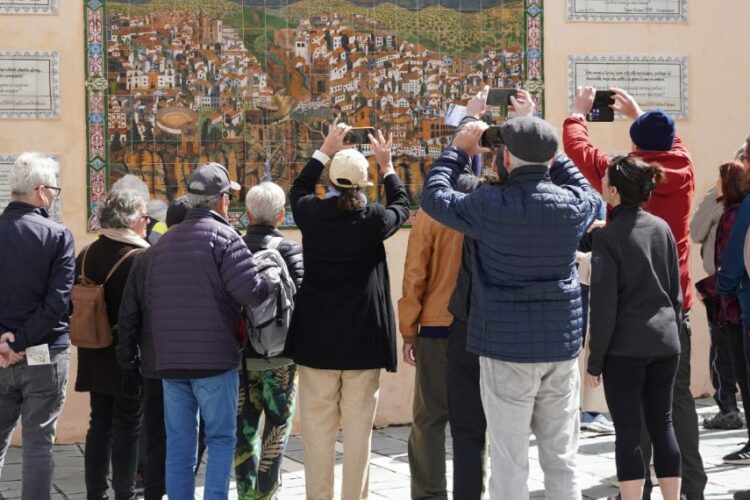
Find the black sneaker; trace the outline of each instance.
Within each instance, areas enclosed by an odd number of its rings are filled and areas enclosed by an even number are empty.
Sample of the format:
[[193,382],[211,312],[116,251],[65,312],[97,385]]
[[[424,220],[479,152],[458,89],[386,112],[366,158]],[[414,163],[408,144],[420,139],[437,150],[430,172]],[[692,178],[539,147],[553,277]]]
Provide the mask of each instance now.
[[723,462],[728,464],[741,465],[750,465],[750,442],[748,442],[738,451],[727,455],[723,457]]
[[743,491],[739,491],[734,494],[734,500],[750,500],[750,490],[747,490]]
[[734,412],[724,413],[720,412],[710,418],[703,419],[703,427],[706,429],[710,429],[733,430],[743,428],[743,420],[739,412]]

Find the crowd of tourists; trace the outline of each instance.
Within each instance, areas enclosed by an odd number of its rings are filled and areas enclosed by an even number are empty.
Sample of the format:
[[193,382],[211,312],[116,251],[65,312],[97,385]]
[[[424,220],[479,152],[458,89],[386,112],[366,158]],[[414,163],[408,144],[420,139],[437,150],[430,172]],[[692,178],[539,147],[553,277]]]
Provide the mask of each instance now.
[[[501,126],[502,147],[484,147],[487,88],[470,100],[452,141],[428,171],[408,242],[401,297],[395,310],[384,243],[410,218],[410,199],[392,163],[392,140],[379,131],[368,138],[386,203],[368,202],[370,162],[347,138],[351,127],[335,121],[286,196],[278,185],[265,181],[247,190],[245,205],[249,226],[242,236],[229,221],[230,201],[242,190],[222,164],[206,162],[187,178],[187,195],[167,203],[151,199],[146,184],[133,174],[117,181],[97,209],[98,239],[77,249],[70,230],[48,217],[59,192],[56,160],[37,153],[20,154],[9,174],[13,200],[0,216],[0,474],[15,425],[22,421],[22,499],[51,499],[55,429],[65,401],[71,345],[78,351],[75,391],[90,393],[90,418],[84,450],[87,499],[133,500],[142,493],[146,499],[193,499],[203,449],[207,451],[203,499],[226,500],[233,475],[240,499],[280,498],[283,455],[298,408],[303,446],[306,498],[333,499],[337,434],[343,430],[343,500],[369,497],[369,462],[381,371],[397,371],[397,335],[403,336],[402,362],[416,367],[412,426],[408,444],[412,499],[483,498],[515,500],[528,498],[530,436],[535,436],[547,499],[579,500],[582,496],[577,459],[583,392],[602,386],[616,435],[615,460],[620,499],[635,500],[652,496],[651,463],[664,500],[703,500],[707,479],[699,449],[699,421],[690,388],[691,312],[696,291],[706,308],[711,336],[710,368],[719,412],[702,423],[708,429],[736,429],[746,425],[739,407],[747,408],[750,338],[750,142],[718,159],[717,181],[691,218],[696,176],[691,156],[668,113],[643,110],[627,92],[613,88],[614,110],[630,119],[631,153],[612,157],[591,143],[585,117],[594,104],[595,88],[579,88],[561,132],[537,116],[533,98],[522,89],[511,100],[514,116]],[[690,238],[700,245],[706,277],[693,284],[689,264]],[[445,429],[449,424],[453,443],[453,485],[447,486]],[[287,206],[302,236],[301,246],[277,229],[287,219]],[[750,464],[750,443],[723,458],[727,464]],[[750,500],[750,491],[738,491],[734,499]],[[481,161],[495,154],[491,167]]]

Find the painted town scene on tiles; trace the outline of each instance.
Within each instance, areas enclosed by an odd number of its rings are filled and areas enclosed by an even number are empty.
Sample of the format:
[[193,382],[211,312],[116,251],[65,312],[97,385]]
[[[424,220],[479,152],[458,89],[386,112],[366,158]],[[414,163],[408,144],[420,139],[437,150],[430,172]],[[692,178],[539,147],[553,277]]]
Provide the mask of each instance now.
[[[102,89],[106,111],[106,185],[128,172],[143,177],[157,198],[171,199],[186,192],[185,180],[195,166],[207,161],[223,163],[244,189],[270,179],[287,189],[321,141],[335,118],[357,127],[371,126],[394,135],[395,164],[414,205],[418,205],[422,182],[431,164],[449,142],[455,129],[443,122],[449,104],[463,104],[485,85],[504,87],[524,85],[529,80],[541,74],[541,1],[515,0],[396,0],[396,4],[379,0],[232,0],[134,0],[97,2],[104,21],[106,89]],[[367,144],[360,150],[371,159],[371,176],[377,181],[377,170]],[[372,200],[383,197],[377,182],[368,194]],[[243,201],[234,200],[238,211]]]

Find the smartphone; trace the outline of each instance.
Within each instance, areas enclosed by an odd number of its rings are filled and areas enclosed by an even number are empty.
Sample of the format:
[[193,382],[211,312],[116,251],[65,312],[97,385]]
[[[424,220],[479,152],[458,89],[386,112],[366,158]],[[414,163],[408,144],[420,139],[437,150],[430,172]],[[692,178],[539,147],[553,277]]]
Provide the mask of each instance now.
[[493,88],[489,89],[487,97],[486,104],[492,106],[504,106],[502,105],[511,106],[510,96],[516,96],[517,90],[514,88]]
[[369,139],[368,135],[371,134],[375,137],[375,128],[371,127],[355,127],[350,130],[347,134],[344,140],[345,144],[369,144]]
[[586,120],[590,122],[614,122],[614,110],[609,106],[615,103],[613,91],[606,90],[596,91],[596,92],[592,109],[586,116]]
[[501,131],[501,126],[493,125],[486,129],[482,135],[480,142],[481,146],[489,148],[494,149],[504,144]]

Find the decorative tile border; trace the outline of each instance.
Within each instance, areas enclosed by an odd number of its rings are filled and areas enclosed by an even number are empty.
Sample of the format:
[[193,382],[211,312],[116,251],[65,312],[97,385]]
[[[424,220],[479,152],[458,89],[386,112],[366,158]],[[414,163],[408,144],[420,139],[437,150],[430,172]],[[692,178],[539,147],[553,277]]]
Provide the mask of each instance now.
[[[8,155],[0,154],[0,177],[3,175],[1,171],[5,168],[9,168],[17,160],[17,155]],[[61,222],[61,214],[60,210],[61,198],[65,194],[62,194],[56,199],[49,217],[57,222]],[[0,213],[4,210],[10,200],[10,192],[4,192],[0,191]],[[62,155],[53,153],[44,153],[59,163]],[[62,169],[57,174],[58,186],[60,185],[60,173]],[[4,184],[0,184],[0,189],[6,188]]]
[[51,14],[55,15],[59,13],[59,0],[0,0],[0,15],[5,14]]
[[[568,102],[570,111],[577,86],[593,85],[598,88],[620,87],[632,94],[644,109],[660,108],[679,119],[687,119],[689,115],[688,86],[688,58],[681,56],[642,56],[620,55],[573,55],[568,57]],[[580,78],[580,71],[589,71],[591,67],[591,78]],[[654,95],[655,90],[663,95]]]
[[[97,208],[106,196],[109,185],[109,174],[110,162],[107,134],[108,113],[107,109],[108,95],[106,39],[104,32],[107,13],[107,0],[84,0],[86,78],[87,150],[87,189],[88,231],[95,231],[100,227],[96,216]],[[537,103],[538,113],[541,117],[544,111],[543,52],[543,0],[524,0],[525,47],[524,56],[524,78],[522,84],[530,92]],[[241,211],[235,211],[230,218],[239,227],[244,227],[248,221]],[[294,221],[289,212],[283,226],[294,227]],[[416,210],[412,210],[412,215],[406,225],[410,225]]]
[[568,0],[567,18],[571,21],[598,22],[667,22],[686,23],[688,19],[688,13],[687,0],[650,0],[644,5],[643,0],[639,1],[636,7],[631,0]]
[[59,53],[55,51],[38,51],[0,50],[0,119],[50,119],[59,118],[60,107]]

